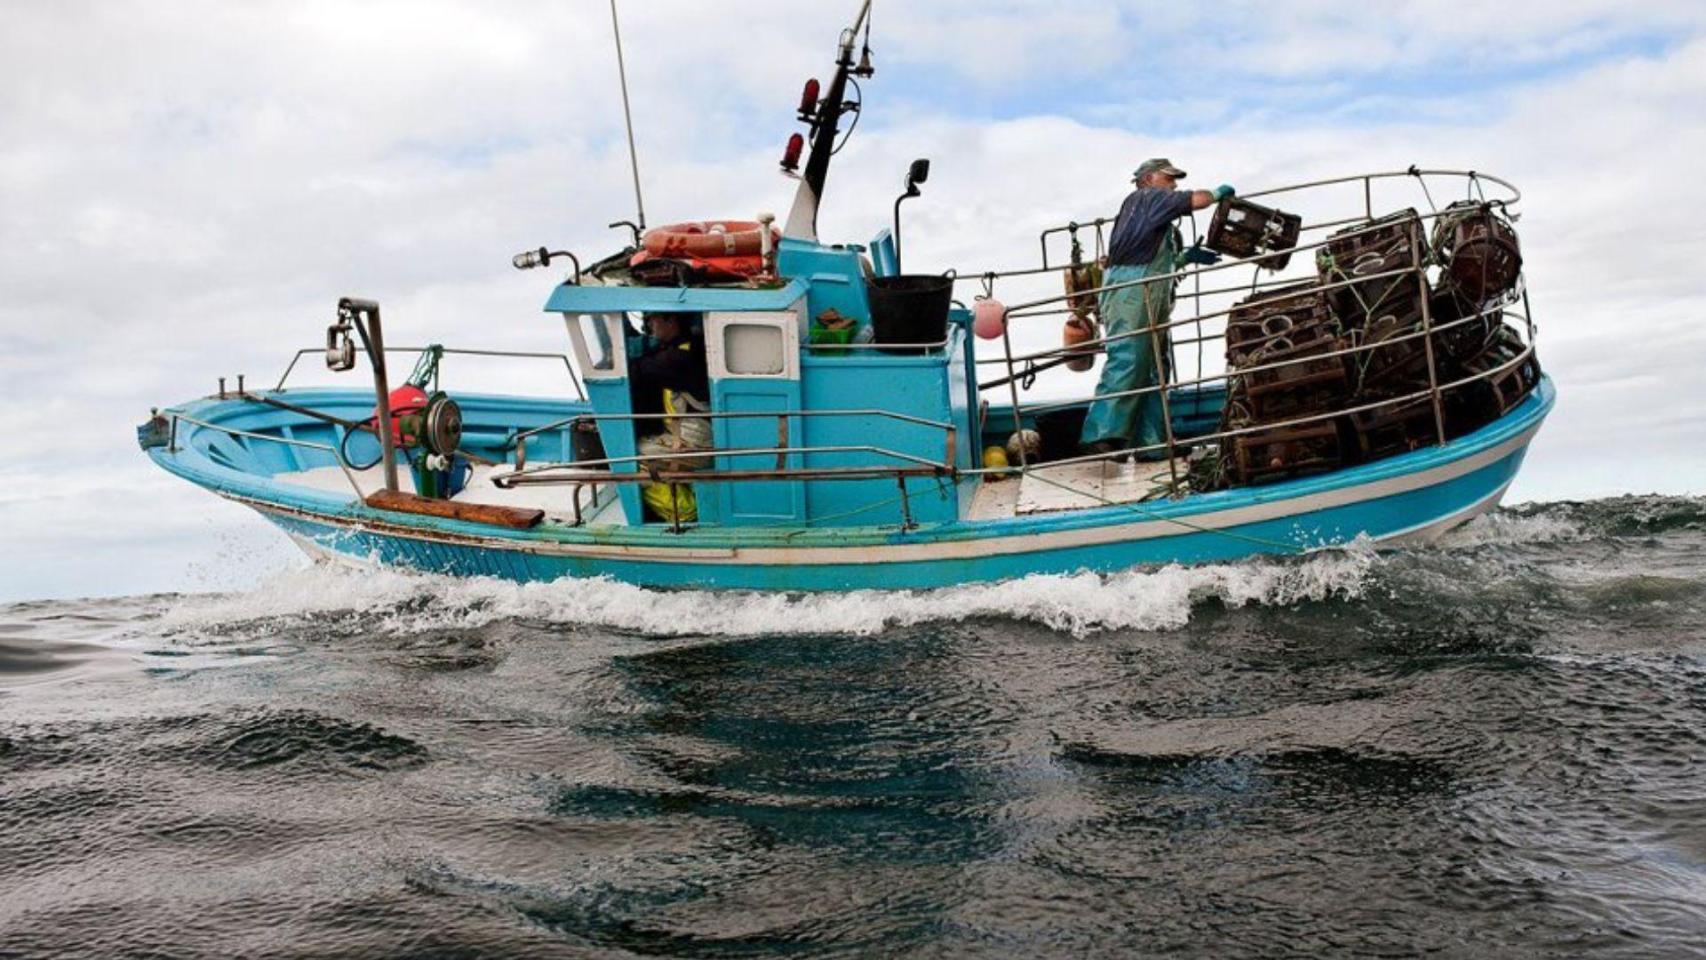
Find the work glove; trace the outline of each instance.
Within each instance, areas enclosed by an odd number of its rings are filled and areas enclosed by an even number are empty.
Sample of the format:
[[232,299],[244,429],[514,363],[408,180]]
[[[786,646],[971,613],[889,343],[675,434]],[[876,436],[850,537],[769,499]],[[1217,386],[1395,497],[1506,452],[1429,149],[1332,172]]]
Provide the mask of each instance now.
[[1199,242],[1188,248],[1177,257],[1176,269],[1191,265],[1198,265],[1207,266],[1216,264],[1222,259],[1220,254],[1205,247]]
[[1236,192],[1234,187],[1228,184],[1222,184],[1214,189],[1213,194],[1214,200],[1218,202],[1235,195]]

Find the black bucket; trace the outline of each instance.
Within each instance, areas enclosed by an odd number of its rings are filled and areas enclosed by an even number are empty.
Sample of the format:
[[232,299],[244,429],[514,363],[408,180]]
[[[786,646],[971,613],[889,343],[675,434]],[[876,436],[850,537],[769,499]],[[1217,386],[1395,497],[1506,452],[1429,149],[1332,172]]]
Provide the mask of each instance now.
[[[935,275],[900,275],[869,278],[867,287],[875,343],[917,345],[942,343],[946,338],[953,288],[953,278]],[[924,352],[915,349],[896,352]]]

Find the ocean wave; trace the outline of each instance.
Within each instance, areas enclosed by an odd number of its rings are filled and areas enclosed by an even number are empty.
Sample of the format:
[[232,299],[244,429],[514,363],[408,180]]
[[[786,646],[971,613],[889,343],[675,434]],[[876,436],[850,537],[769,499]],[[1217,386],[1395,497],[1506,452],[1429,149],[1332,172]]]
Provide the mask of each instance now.
[[788,635],[871,635],[897,627],[988,618],[1028,621],[1080,636],[1113,629],[1159,630],[1184,626],[1197,605],[1214,600],[1228,607],[1289,604],[1360,596],[1378,556],[1369,543],[1295,558],[1135,570],[1114,574],[1037,575],[1010,581],[923,591],[855,591],[838,594],[779,594],[742,591],[658,591],[606,579],[563,579],[547,583],[518,584],[489,578],[454,578],[385,569],[353,571],[346,567],[320,565],[275,576],[251,593],[176,598],[162,614],[160,626],[172,633],[222,632],[258,622],[354,614],[368,627],[396,633],[476,627],[515,618],[571,627],[599,627],[658,637]]
[[1168,630],[1183,627],[1208,603],[1228,607],[1286,607],[1302,602],[1367,599],[1379,605],[1394,591],[1413,597],[1418,590],[1445,605],[1463,605],[1497,593],[1501,603],[1515,602],[1506,587],[1520,591],[1525,605],[1575,611],[1602,579],[1658,573],[1694,582],[1697,570],[1644,570],[1652,556],[1608,564],[1639,541],[1689,545],[1706,526],[1706,499],[1655,496],[1525,505],[1493,512],[1452,532],[1432,546],[1385,552],[1365,542],[1300,558],[1264,558],[1195,566],[1171,565],[1111,574],[1038,575],[1011,581],[931,590],[864,590],[833,594],[782,594],[741,591],[651,590],[608,579],[564,579],[547,583],[518,584],[490,578],[455,578],[397,570],[320,564],[275,574],[252,591],[159,599],[160,627],[181,640],[226,640],[259,634],[282,621],[311,621],[334,633],[375,632],[396,635],[480,627],[516,618],[571,629],[592,628],[657,638],[793,635],[866,636],[915,625],[996,619],[1030,622],[1077,636],[1117,630]]

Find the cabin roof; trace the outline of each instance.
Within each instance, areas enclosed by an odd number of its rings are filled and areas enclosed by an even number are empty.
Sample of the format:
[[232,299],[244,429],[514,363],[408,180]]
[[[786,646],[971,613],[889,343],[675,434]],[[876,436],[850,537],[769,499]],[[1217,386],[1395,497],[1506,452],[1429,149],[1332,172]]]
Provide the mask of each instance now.
[[807,283],[795,278],[779,288],[769,289],[702,287],[579,286],[565,283],[554,289],[544,308],[547,312],[564,313],[667,312],[730,311],[778,311],[790,308],[807,293]]

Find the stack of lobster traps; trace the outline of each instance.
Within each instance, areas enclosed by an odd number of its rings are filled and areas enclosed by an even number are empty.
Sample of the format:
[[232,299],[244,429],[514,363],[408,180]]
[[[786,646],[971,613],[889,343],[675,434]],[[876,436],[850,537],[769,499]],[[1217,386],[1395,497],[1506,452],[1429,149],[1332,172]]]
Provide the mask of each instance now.
[[[1430,237],[1417,210],[1407,209],[1335,232],[1316,249],[1317,278],[1257,293],[1233,306],[1226,332],[1228,397],[1222,421],[1221,465],[1228,481],[1258,484],[1386,458],[1473,431],[1508,411],[1539,383],[1539,364],[1526,351],[1520,336],[1503,322],[1502,309],[1516,294],[1522,262],[1514,229],[1493,205],[1465,200],[1439,212]],[[1429,282],[1430,267],[1437,267],[1437,281]]]

